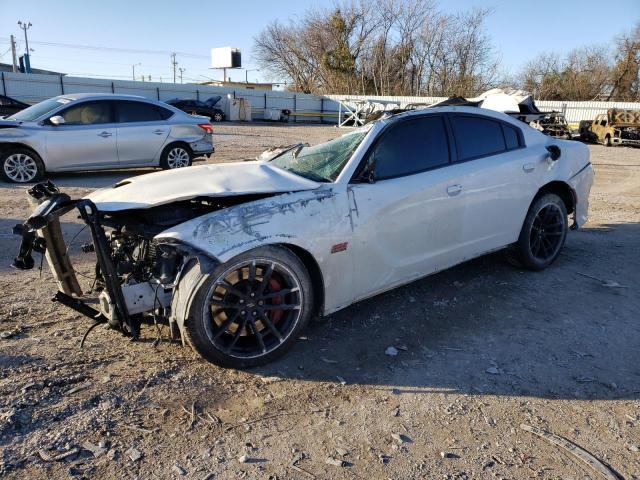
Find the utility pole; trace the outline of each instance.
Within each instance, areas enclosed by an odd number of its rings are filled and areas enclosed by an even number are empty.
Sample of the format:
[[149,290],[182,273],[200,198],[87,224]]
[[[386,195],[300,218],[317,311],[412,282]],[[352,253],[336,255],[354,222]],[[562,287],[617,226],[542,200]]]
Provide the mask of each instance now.
[[12,35],[10,35],[11,48],[12,54],[12,59],[13,71],[15,74],[18,70],[17,63],[16,46],[15,37]]
[[131,64],[132,70],[132,78],[134,82],[136,80],[135,73],[135,67],[141,65],[141,63]]
[[33,25],[29,22],[25,22],[19,21],[17,23],[24,32],[25,42],[25,52],[24,57],[25,73],[31,73],[29,54],[29,50],[28,41],[27,30]]
[[178,69],[180,73],[180,82],[182,85],[183,81],[183,72],[186,71],[186,68],[179,67]]
[[176,54],[174,51],[171,55],[172,61],[171,60],[173,71],[173,83],[176,83],[176,69],[178,62],[177,64],[176,58]]

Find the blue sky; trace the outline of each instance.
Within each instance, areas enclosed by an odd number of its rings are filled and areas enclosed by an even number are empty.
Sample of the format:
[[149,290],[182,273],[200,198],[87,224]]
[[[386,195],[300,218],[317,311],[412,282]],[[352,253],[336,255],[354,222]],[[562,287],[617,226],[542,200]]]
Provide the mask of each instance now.
[[[88,74],[118,78],[131,78],[132,64],[142,63],[135,67],[136,75],[152,75],[153,81],[168,81],[173,76],[168,51],[183,52],[203,57],[177,56],[178,66],[186,69],[183,74],[185,81],[201,81],[208,77],[221,78],[221,72],[209,69],[210,47],[235,46],[243,51],[243,65],[248,68],[256,68],[251,56],[253,38],[269,22],[276,19],[283,21],[302,14],[310,7],[333,4],[316,0],[251,0],[191,2],[165,2],[142,0],[77,1],[67,0],[0,0],[0,62],[11,63],[8,38],[11,33],[17,37],[20,54],[24,51],[23,31],[17,25],[17,20],[30,21],[33,25],[28,32],[33,67],[45,68],[79,75]],[[539,53],[547,51],[565,52],[577,46],[608,42],[622,30],[630,29],[640,18],[640,0],[615,0],[608,9],[607,3],[600,0],[559,1],[459,0],[440,3],[442,10],[452,12],[463,10],[476,6],[493,7],[494,11],[486,25],[496,50],[501,54],[503,68],[514,73],[527,61]],[[39,42],[81,45],[164,52],[168,53],[134,53],[83,49],[45,45]],[[250,71],[249,81],[265,79],[264,72]],[[244,80],[246,74],[244,70],[231,72],[232,79]]]

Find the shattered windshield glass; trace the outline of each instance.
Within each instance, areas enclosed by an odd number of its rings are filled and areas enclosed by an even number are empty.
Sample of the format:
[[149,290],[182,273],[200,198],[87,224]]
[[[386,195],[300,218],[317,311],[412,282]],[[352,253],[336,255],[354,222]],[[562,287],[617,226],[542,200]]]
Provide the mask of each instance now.
[[321,182],[332,182],[336,179],[357,147],[368,133],[369,128],[359,129],[327,142],[310,147],[298,145],[271,160],[271,164],[311,180]]

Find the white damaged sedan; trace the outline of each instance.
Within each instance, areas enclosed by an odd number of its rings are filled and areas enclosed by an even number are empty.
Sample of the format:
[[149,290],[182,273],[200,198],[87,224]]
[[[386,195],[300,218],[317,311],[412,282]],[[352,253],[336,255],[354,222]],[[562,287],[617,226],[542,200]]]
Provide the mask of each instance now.
[[[60,287],[54,299],[92,318],[97,323],[106,322],[137,339],[142,323],[168,321],[173,331],[209,361],[226,367],[245,368],[270,362],[291,347],[311,317],[330,314],[353,303],[493,251],[505,248],[512,259],[528,269],[542,270],[560,255],[569,228],[577,228],[587,221],[588,198],[593,179],[588,148],[581,143],[552,139],[502,113],[470,107],[443,107],[396,114],[317,146],[294,145],[259,161],[207,165],[134,177],[79,199],[71,199],[48,181],[29,190],[36,209],[30,218],[14,230],[23,237],[15,268],[33,268],[32,251],[43,252]],[[67,254],[58,218],[76,208],[92,233],[92,242],[83,249],[95,252],[98,302],[84,297]]]

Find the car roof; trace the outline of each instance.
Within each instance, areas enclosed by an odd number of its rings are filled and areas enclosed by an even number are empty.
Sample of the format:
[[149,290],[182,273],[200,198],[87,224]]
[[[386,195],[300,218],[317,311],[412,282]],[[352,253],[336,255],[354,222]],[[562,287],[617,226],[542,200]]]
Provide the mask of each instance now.
[[441,107],[426,107],[399,113],[388,117],[390,119],[438,113],[465,113],[483,116],[492,117],[499,120],[505,120],[511,123],[516,123],[513,118],[505,113],[473,106],[445,106]]
[[115,100],[121,99],[122,100],[134,100],[139,101],[156,102],[153,100],[151,100],[142,96],[135,95],[119,94],[97,93],[74,93],[72,94],[65,94],[55,97],[73,101],[78,100],[84,100],[89,99],[100,100],[104,99]]

